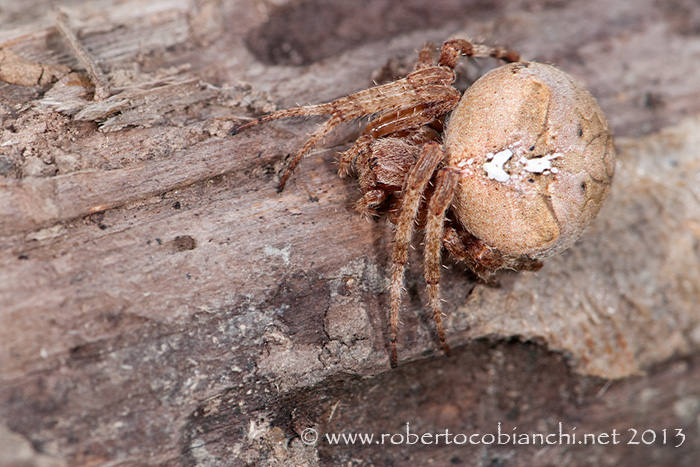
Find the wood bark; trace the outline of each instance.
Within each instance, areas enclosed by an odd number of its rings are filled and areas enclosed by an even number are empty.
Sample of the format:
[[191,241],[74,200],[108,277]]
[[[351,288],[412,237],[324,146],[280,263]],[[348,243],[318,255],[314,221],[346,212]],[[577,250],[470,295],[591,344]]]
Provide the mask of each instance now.
[[[108,79],[109,98],[94,99],[94,85],[53,24],[51,2],[37,0],[0,6],[0,232],[0,465],[428,465],[694,465],[700,453],[700,144],[700,13],[694,0],[594,0],[587,2],[523,0],[512,2],[385,0],[346,2],[323,0],[66,1],[68,22]],[[388,283],[392,230],[387,218],[365,222],[351,209],[360,189],[335,175],[335,156],[359,133],[358,124],[345,124],[305,159],[282,194],[274,190],[286,156],[301,145],[320,120],[275,122],[231,137],[235,125],[273,109],[331,100],[410,71],[421,44],[460,37],[518,49],[525,58],[556,64],[592,91],[612,124],[619,156],[613,189],[600,215],[580,242],[535,273],[498,273],[496,286],[479,283],[461,264],[445,258],[442,285],[447,336],[455,355],[443,356],[426,305],[419,234],[411,254],[399,335],[399,369],[388,369]],[[386,433],[381,443],[331,444],[325,433]],[[497,62],[463,60],[458,69],[461,89]],[[480,437],[500,431],[514,437],[502,444]],[[456,434],[477,435],[478,444],[462,443]],[[552,443],[536,443],[536,434],[553,434]],[[431,434],[412,444],[408,434]],[[309,444],[310,428],[322,436]]]

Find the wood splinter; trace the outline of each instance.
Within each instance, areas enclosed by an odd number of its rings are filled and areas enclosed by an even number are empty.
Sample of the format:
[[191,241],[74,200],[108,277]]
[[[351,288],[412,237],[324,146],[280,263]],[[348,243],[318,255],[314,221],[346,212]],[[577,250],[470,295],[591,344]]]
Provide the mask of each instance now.
[[110,96],[110,91],[107,79],[101,69],[100,69],[91,53],[85,48],[69,25],[68,21],[68,17],[65,11],[58,6],[53,12],[56,28],[65,39],[74,54],[84,67],[95,88],[94,97],[95,100],[103,100]]

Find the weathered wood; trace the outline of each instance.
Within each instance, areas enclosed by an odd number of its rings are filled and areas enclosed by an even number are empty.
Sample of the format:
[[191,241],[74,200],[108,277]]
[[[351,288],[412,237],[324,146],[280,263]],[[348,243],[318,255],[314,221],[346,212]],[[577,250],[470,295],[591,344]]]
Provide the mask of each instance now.
[[[332,1],[109,1],[67,3],[70,22],[109,80],[112,96],[95,102],[91,84],[51,23],[49,1],[0,8],[0,50],[22,57],[32,74],[46,66],[58,71],[46,80],[0,85],[0,464],[27,457],[37,465],[197,465],[374,463],[499,464],[620,465],[649,461],[692,466],[700,453],[697,418],[700,414],[700,227],[700,82],[695,78],[700,39],[692,1],[507,2]],[[392,235],[388,221],[364,222],[351,209],[358,192],[353,183],[336,178],[334,156],[358,131],[347,124],[304,160],[283,194],[274,189],[286,155],[299,147],[318,122],[277,122],[231,137],[234,124],[274,108],[333,99],[410,68],[419,45],[454,35],[517,48],[526,58],[555,63],[588,87],[605,110],[616,134],[619,160],[611,197],[581,242],[534,273],[499,273],[500,288],[480,284],[459,264],[446,260],[443,275],[447,338],[456,355],[442,356],[426,305],[418,238],[411,256],[399,342],[400,368],[388,371],[387,274]],[[405,434],[407,421],[412,433],[495,433],[499,422],[507,433],[558,433],[558,422],[580,434],[620,432],[620,444],[486,445],[430,444],[304,445],[303,431]],[[667,444],[629,445],[629,428],[668,433]],[[462,86],[496,62],[484,60],[459,66]],[[675,449],[675,429],[683,429],[685,444]]]

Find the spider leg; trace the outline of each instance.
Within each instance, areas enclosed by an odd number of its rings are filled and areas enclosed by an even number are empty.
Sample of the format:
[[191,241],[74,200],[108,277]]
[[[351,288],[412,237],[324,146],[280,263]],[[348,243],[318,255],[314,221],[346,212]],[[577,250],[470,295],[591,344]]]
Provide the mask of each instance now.
[[472,267],[474,263],[469,254],[463,240],[460,237],[456,229],[450,225],[444,226],[444,234],[443,243],[445,247],[455,259],[466,262],[468,266]]
[[362,135],[356,140],[354,145],[349,149],[341,154],[338,170],[338,175],[342,178],[346,178],[350,173],[351,167],[359,156],[369,150],[370,147],[374,140],[374,138],[368,135]]
[[[344,121],[397,108],[412,107],[439,99],[431,96],[436,90],[450,85],[454,82],[455,74],[453,70],[443,67],[433,66],[414,71],[404,78],[379,86],[363,90],[328,103],[299,107],[275,112],[252,120],[233,129],[231,135],[235,135],[251,127],[274,120],[295,117],[304,117],[322,115],[336,115]],[[430,98],[425,99],[426,95]]]
[[381,189],[373,189],[365,193],[362,198],[355,203],[355,209],[362,217],[369,218],[377,216],[378,214],[375,208],[378,206],[388,198],[388,191]]
[[400,131],[412,128],[417,128],[423,125],[429,124],[441,116],[453,110],[457,105],[461,99],[461,95],[459,91],[452,87],[432,86],[431,93],[431,101],[410,107],[405,107],[393,112],[385,113],[369,122],[365,129],[365,133],[370,135],[376,139],[394,132]]
[[515,62],[520,61],[520,56],[517,52],[507,48],[501,47],[494,47],[482,44],[475,44],[463,39],[454,39],[445,42],[442,47],[440,57],[438,61],[439,65],[451,68],[455,68],[460,55],[475,57],[491,57],[503,60],[507,62]]
[[298,151],[287,166],[281,178],[277,188],[278,192],[282,191],[288,179],[294,170],[298,165],[302,159],[316,144],[319,141],[335,127],[344,121],[341,116],[334,114],[331,118],[324,123],[306,142]]
[[450,350],[446,340],[442,322],[441,305],[439,293],[441,258],[442,242],[444,234],[445,214],[452,202],[458,179],[455,173],[447,170],[441,170],[437,177],[434,191],[431,197],[428,209],[428,218],[425,231],[424,266],[430,305],[436,325],[440,341],[446,354],[450,355]]
[[504,262],[503,258],[498,255],[493,255],[494,252],[481,241],[469,233],[462,230],[458,231],[452,226],[449,225],[444,228],[444,234],[442,242],[445,247],[455,259],[465,262],[467,265],[481,281],[487,284],[495,284],[493,277],[493,272],[503,266]]
[[315,105],[305,106],[288,109],[275,112],[254,119],[244,124],[238,126],[232,130],[231,135],[235,135],[251,127],[268,122],[273,120],[296,117],[304,117],[330,114],[333,110],[332,103],[327,103]]
[[487,284],[494,285],[498,283],[494,278],[494,271],[503,268],[515,270],[537,271],[543,266],[543,262],[525,257],[513,257],[507,256],[488,246],[471,234],[463,230],[456,230],[454,226],[447,224],[444,230],[443,245],[455,259],[465,262],[481,281]]
[[455,78],[454,70],[444,67],[434,66],[416,70],[406,77],[391,83],[357,92],[329,103],[303,107],[280,111],[253,120],[234,129],[231,134],[236,134],[251,127],[273,120],[293,117],[331,114],[331,118],[318,129],[295,155],[283,175],[278,186],[278,192],[283,189],[292,171],[313,146],[336,126],[345,121],[373,114],[380,114],[392,109],[416,108],[425,107],[425,111],[417,114],[427,114],[422,119],[433,118],[434,110],[430,110],[434,104],[439,104],[445,100],[445,95],[454,100],[451,84]]
[[[367,96],[362,91],[352,96],[359,96],[363,99],[351,100],[340,99],[330,104],[334,105],[331,118],[322,125],[306,142],[297,152],[285,170],[278,186],[278,191],[282,191],[289,177],[305,155],[327,134],[335,127],[344,121],[349,120],[373,113],[386,111],[385,105],[393,106],[408,103],[412,107],[406,107],[384,119],[382,114],[375,121],[377,125],[368,124],[368,128],[373,132],[372,137],[376,138],[393,132],[410,128],[415,128],[433,121],[441,115],[450,111],[456,106],[461,97],[460,92],[450,86],[438,85],[427,85],[411,88],[411,92],[402,87],[407,94],[399,96],[394,95],[395,89],[393,83],[375,89],[387,88],[378,100],[387,100],[382,106],[376,103],[372,104],[366,100]],[[409,77],[419,72],[412,73]]]
[[392,255],[392,264],[390,294],[391,359],[391,367],[397,367],[397,334],[399,313],[402,293],[404,272],[408,257],[408,250],[413,232],[414,224],[423,193],[437,166],[444,157],[443,151],[438,143],[426,143],[421,151],[419,158],[416,163],[409,171],[404,186],[403,195],[396,224],[394,243]]

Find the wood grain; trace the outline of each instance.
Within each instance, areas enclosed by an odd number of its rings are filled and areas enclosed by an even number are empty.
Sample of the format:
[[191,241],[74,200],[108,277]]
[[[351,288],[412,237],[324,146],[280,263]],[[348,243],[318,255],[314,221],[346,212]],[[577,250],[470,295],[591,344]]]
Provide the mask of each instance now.
[[[361,2],[354,8],[328,1],[72,1],[64,4],[71,25],[108,78],[112,95],[98,103],[81,67],[50,22],[51,3],[37,0],[0,8],[0,46],[35,64],[71,68],[36,86],[0,85],[0,465],[23,460],[33,465],[313,465],[402,463],[533,465],[636,465],[652,459],[660,464],[693,465],[699,454],[700,255],[700,85],[695,69],[700,41],[693,1],[508,2]],[[446,259],[442,285],[447,338],[456,355],[442,356],[426,303],[419,236],[409,257],[407,292],[399,330],[399,369],[388,369],[387,277],[392,231],[386,218],[364,222],[351,209],[359,193],[353,182],[337,179],[334,157],[359,132],[356,124],[345,125],[303,161],[283,193],[274,190],[286,156],[296,150],[320,121],[277,122],[231,137],[233,125],[277,108],[333,99],[409,69],[424,41],[441,42],[453,36],[516,47],[526,58],[555,63],[585,85],[598,99],[613,127],[620,159],[610,198],[582,241],[535,273],[501,273],[498,288],[481,284],[459,264]],[[555,433],[560,424],[581,434],[682,429],[688,440],[679,448],[657,442],[648,445],[358,445],[304,444],[300,436],[307,427],[326,432],[405,433],[407,421],[415,432],[495,433],[499,422],[509,431]],[[461,87],[497,63],[483,60],[458,66]]]

